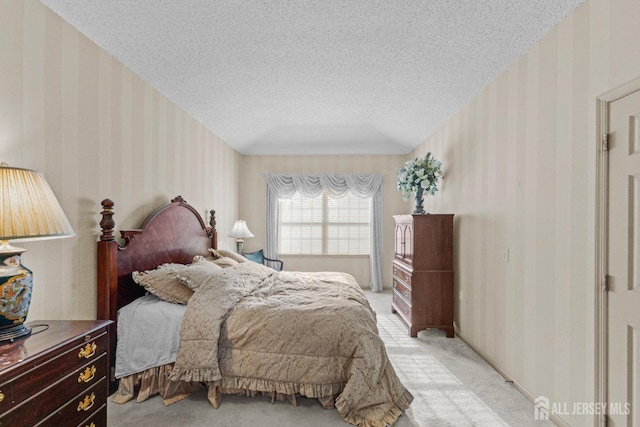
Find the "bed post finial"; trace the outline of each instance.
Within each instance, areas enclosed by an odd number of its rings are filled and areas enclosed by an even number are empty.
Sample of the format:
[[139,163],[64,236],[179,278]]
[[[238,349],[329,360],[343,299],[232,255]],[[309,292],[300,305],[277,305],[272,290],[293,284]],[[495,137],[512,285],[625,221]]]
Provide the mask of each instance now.
[[106,199],[101,202],[103,209],[101,213],[102,219],[100,222],[100,226],[102,230],[102,234],[100,236],[100,241],[113,241],[115,240],[113,235],[115,223],[112,217],[115,213],[113,210],[114,203],[111,199]]
[[211,210],[209,211],[210,215],[210,219],[209,223],[212,229],[216,229],[216,223],[215,214],[215,210]]
[[209,212],[210,216],[209,223],[210,227],[207,227],[207,234],[212,240],[212,247],[217,250],[217,232],[216,227],[215,210],[210,210]]

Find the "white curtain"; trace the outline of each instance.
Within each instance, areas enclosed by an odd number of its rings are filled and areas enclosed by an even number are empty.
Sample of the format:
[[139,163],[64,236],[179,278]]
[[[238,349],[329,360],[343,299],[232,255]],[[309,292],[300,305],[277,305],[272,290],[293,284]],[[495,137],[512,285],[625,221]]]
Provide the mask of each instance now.
[[278,198],[289,198],[298,192],[307,197],[317,197],[325,190],[334,196],[339,197],[344,196],[348,190],[357,197],[366,198],[372,198],[370,248],[371,281],[370,285],[372,292],[380,292],[383,288],[382,273],[383,229],[383,174],[322,174],[318,175],[296,174],[265,174],[267,182],[267,218],[265,252],[267,257],[277,257],[278,227]]

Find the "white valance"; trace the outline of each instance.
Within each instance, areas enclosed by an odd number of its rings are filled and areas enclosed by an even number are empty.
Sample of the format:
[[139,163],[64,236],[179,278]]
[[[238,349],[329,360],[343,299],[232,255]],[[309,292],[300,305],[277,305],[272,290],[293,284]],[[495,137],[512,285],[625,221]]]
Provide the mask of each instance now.
[[265,250],[267,257],[277,257],[278,227],[278,198],[291,198],[296,193],[313,198],[318,196],[325,190],[335,197],[343,197],[348,191],[360,198],[372,198],[370,255],[371,273],[371,281],[370,285],[373,292],[379,292],[383,290],[382,273],[383,229],[383,174],[378,174],[265,174],[267,182],[267,224]]

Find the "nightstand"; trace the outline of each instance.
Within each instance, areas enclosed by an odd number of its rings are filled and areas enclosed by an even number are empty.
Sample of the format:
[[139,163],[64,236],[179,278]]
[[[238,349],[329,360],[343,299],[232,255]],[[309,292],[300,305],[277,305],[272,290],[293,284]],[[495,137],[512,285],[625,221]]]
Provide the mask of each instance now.
[[62,321],[46,320],[30,322],[26,325],[32,329],[32,334],[13,343],[0,345],[0,426],[77,426],[98,427],[107,425],[107,410],[106,401],[108,394],[109,372],[109,331],[112,321]]

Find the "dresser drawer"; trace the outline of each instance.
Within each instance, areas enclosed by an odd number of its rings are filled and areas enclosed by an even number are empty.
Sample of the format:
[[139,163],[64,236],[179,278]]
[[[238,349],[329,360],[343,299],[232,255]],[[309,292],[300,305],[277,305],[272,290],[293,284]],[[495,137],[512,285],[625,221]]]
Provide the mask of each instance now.
[[393,292],[393,305],[407,320],[411,320],[411,308],[410,304],[406,302],[400,294],[394,289]]
[[[55,358],[36,366],[31,370],[13,380],[13,393],[14,405],[19,405],[33,395],[35,390],[41,390],[56,382],[73,371],[84,369],[85,365],[89,364],[87,368],[91,368],[91,362],[96,362],[99,357],[106,354],[108,344],[107,337],[107,333],[103,334],[94,339],[86,337],[72,344],[70,350]],[[96,374],[96,378],[106,375],[103,371],[106,367],[107,362],[104,357],[95,368],[100,370],[100,375]]]
[[401,281],[404,282],[409,289],[411,289],[411,274],[406,271],[405,271],[394,264],[393,267],[393,275]]
[[102,378],[92,387],[86,390],[69,400],[67,404],[62,407],[47,418],[41,421],[37,426],[71,426],[84,425],[87,419],[89,426],[93,422],[98,426],[97,420],[91,421],[94,414],[99,414],[99,411],[104,411],[106,416],[107,382],[106,378]]
[[103,404],[100,409],[79,424],[78,423],[78,427],[107,427],[107,411],[106,404]]
[[[32,334],[0,348],[0,427],[9,426],[13,427],[54,426],[77,426],[87,419],[91,425],[93,415],[101,411],[107,412],[106,401],[109,369],[110,341],[109,334],[111,321],[93,320],[42,320],[26,324],[33,329]],[[77,408],[80,402],[74,399],[84,399],[85,393],[91,393],[86,396],[89,402],[77,415],[65,419],[58,415],[62,409],[72,404]],[[95,415],[95,427],[106,425],[106,415]]]
[[[56,357],[36,363],[28,370],[22,374],[0,384],[0,415],[22,404],[39,391],[43,390],[68,375],[72,370],[76,371],[95,360],[101,355],[105,355],[108,347],[108,337],[106,331],[96,337],[87,335],[69,344],[70,349]],[[105,370],[108,362],[104,356],[101,363],[101,375],[105,375]],[[0,427],[4,421],[4,417],[0,417]]]
[[411,304],[411,289],[404,285],[404,283],[400,281],[395,277],[393,279],[393,289],[399,294],[410,304]]
[[[20,396],[24,401],[22,405],[0,417],[0,425],[32,425],[38,422],[73,398],[101,380],[103,384],[108,370],[108,362],[105,352],[96,359],[74,370],[70,373],[62,371],[68,375],[50,386],[43,385],[38,393],[29,396],[26,392]],[[23,385],[16,381],[14,385],[14,395],[17,395],[16,390]],[[48,365],[42,367],[47,370]]]

